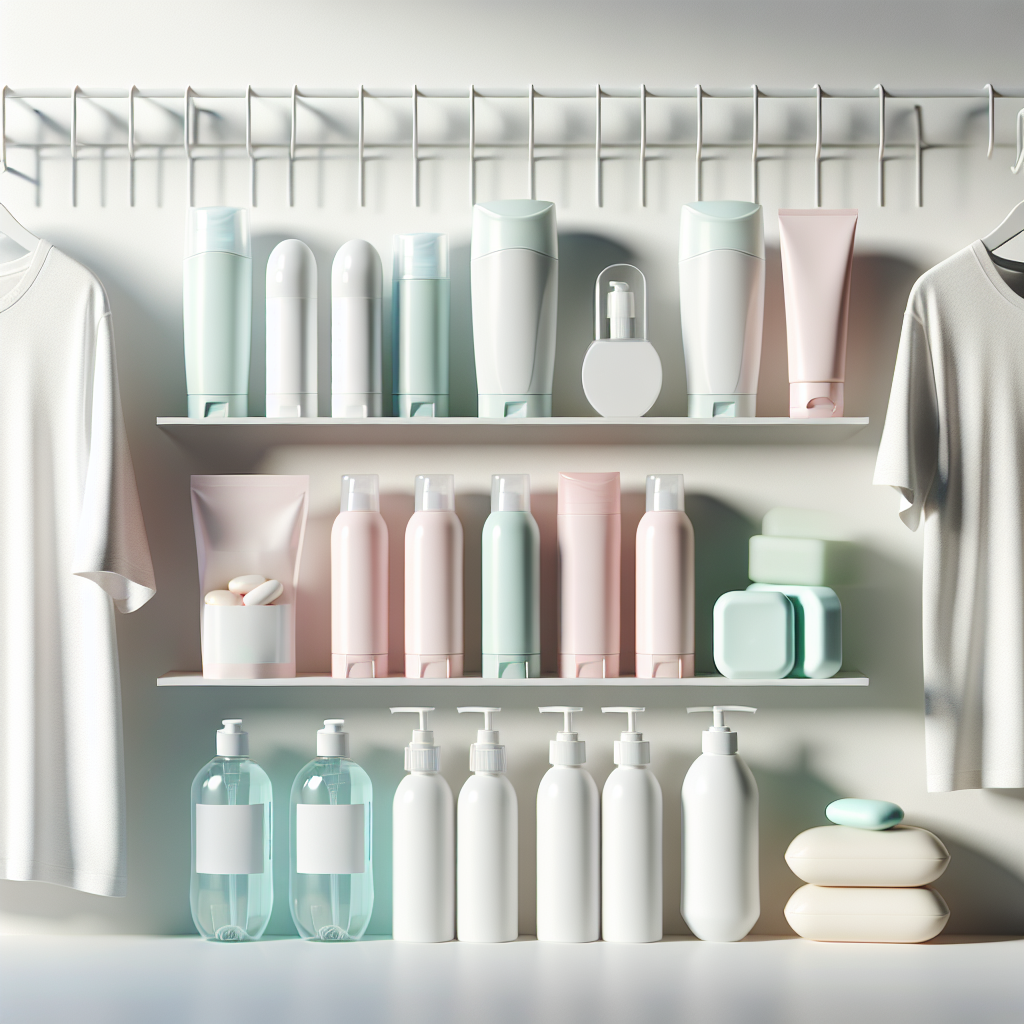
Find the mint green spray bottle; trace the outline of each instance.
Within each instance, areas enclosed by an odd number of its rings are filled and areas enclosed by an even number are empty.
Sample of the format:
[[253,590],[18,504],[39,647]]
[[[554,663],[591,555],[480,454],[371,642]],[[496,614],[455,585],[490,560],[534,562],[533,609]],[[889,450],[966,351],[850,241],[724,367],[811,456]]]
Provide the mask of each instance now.
[[530,511],[530,484],[528,475],[493,475],[492,480],[491,512],[485,523],[482,538],[482,678],[532,678],[540,676],[540,536],[538,526]]

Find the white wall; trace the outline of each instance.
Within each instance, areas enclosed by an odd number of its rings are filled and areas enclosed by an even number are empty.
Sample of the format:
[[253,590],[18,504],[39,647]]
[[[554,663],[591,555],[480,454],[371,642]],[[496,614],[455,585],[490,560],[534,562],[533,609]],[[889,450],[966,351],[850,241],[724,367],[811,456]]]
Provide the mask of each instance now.
[[[844,590],[846,664],[871,675],[869,689],[729,690],[728,700],[759,706],[757,718],[742,723],[741,743],[762,788],[762,933],[786,932],[781,909],[797,882],[781,860],[787,843],[837,795],[865,794],[897,800],[913,822],[938,831],[954,854],[940,888],[952,907],[951,931],[1024,931],[1024,793],[1002,791],[925,794],[920,653],[920,542],[896,517],[896,497],[869,483],[907,293],[916,275],[993,227],[1023,191],[1005,147],[984,161],[984,103],[925,104],[928,139],[971,145],[926,153],[925,208],[913,206],[912,165],[891,162],[887,208],[876,208],[871,146],[823,166],[824,204],[860,207],[847,389],[849,414],[872,416],[872,427],[838,447],[425,448],[299,446],[260,450],[181,448],[154,426],[154,415],[185,413],[180,311],[184,164],[175,152],[139,164],[136,207],[128,209],[123,156],[81,161],[77,208],[70,206],[68,161],[12,151],[12,164],[40,184],[6,175],[0,196],[29,227],[96,271],[113,305],[124,405],[160,592],[140,613],[119,620],[129,814],[129,896],[117,902],[35,883],[0,883],[0,926],[8,930],[188,932],[188,794],[191,778],[212,753],[214,730],[223,716],[242,716],[280,798],[311,751],[319,719],[346,717],[355,755],[375,784],[378,900],[371,932],[389,930],[390,806],[410,722],[391,720],[386,706],[422,700],[439,706],[435,726],[453,788],[462,784],[473,726],[454,713],[468,691],[156,690],[157,674],[199,665],[196,568],[187,494],[191,472],[309,472],[313,505],[303,570],[300,670],[327,668],[327,541],[342,472],[379,472],[394,545],[400,541],[416,471],[454,471],[467,535],[467,666],[479,665],[475,574],[491,471],[530,471],[546,545],[553,542],[553,497],[560,468],[622,471],[626,530],[638,519],[646,472],[685,472],[705,598],[700,663],[709,668],[706,626],[713,591],[744,585],[744,543],[767,508],[788,503],[831,510],[845,518],[864,555],[862,582]],[[418,85],[750,85],[1020,85],[1021,3],[297,3],[4,2],[0,2],[0,80],[17,86],[81,86]],[[694,190],[691,149],[650,164],[648,208],[638,208],[635,161],[608,161],[604,209],[595,208],[589,156],[538,165],[538,195],[556,200],[563,248],[556,411],[586,413],[577,374],[589,333],[589,299],[595,272],[627,254],[647,271],[652,290],[651,325],[667,371],[658,413],[682,412],[684,390],[674,287],[678,209]],[[387,256],[394,231],[449,231],[453,250],[453,406],[469,414],[474,397],[467,307],[470,210],[463,153],[423,161],[422,207],[412,209],[408,155],[368,163],[366,209],[357,208],[352,160],[299,163],[293,209],[286,206],[283,163],[261,164],[254,225],[258,315],[263,261],[276,240],[294,235],[311,244],[320,264],[321,297],[328,294],[330,257],[347,238],[367,237]],[[666,931],[684,931],[678,911],[678,793],[685,770],[699,749],[699,727],[682,708],[720,698],[710,690],[647,690],[643,726],[666,797]],[[786,414],[785,340],[775,210],[811,204],[810,150],[763,164],[761,193],[769,239],[768,295],[759,412]],[[554,723],[536,714],[534,696],[505,691],[499,722],[521,804],[521,931],[533,928],[532,805]],[[602,720],[599,705],[634,700],[625,689],[544,693],[545,702],[580,699],[591,770],[602,784],[619,723]],[[247,201],[245,164],[228,160],[196,167],[196,203]],[[714,152],[705,172],[705,198],[749,197],[747,151]],[[480,164],[480,199],[524,194],[523,156]],[[764,137],[813,138],[811,104],[764,105]],[[827,104],[827,131],[873,143],[875,107]],[[707,115],[713,138],[749,139],[747,106],[724,106]],[[691,138],[692,103],[655,113],[651,126]],[[279,898],[271,932],[289,933],[284,857],[278,857]],[[554,668],[550,574],[545,595],[545,663]],[[1000,140],[1009,140],[1018,103],[999,101]],[[893,105],[893,137],[908,139],[908,106]],[[608,108],[609,132],[631,131],[633,114]],[[584,105],[565,121],[588,139],[591,111]],[[262,330],[256,317],[253,381],[260,386]],[[378,125],[400,134],[403,114],[378,112]],[[326,356],[330,307],[320,298],[321,351]],[[458,117],[423,122],[456,138]],[[82,129],[115,131],[85,109]],[[400,622],[392,628],[392,654],[400,652]],[[278,851],[287,848],[279,812]]]

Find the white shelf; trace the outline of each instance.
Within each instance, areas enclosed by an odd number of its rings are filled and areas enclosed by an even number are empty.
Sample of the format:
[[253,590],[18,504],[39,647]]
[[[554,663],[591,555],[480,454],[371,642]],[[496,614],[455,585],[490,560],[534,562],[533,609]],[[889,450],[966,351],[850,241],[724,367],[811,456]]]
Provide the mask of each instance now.
[[685,417],[610,418],[593,417],[558,417],[502,420],[462,417],[407,419],[388,417],[368,419],[269,419],[257,417],[200,420],[183,417],[157,417],[156,425],[184,445],[228,445],[234,447],[262,447],[287,444],[510,444],[746,444],[757,445],[792,444],[831,444],[846,441],[869,425],[868,417],[802,420],[779,417],[696,419]]
[[852,671],[842,671],[830,679],[804,679],[800,678],[732,680],[718,675],[700,675],[685,679],[648,679],[638,680],[634,677],[620,677],[604,679],[580,679],[549,677],[530,679],[483,679],[475,675],[451,679],[433,678],[422,679],[393,676],[378,679],[358,678],[346,679],[314,674],[300,674],[293,679],[207,679],[199,672],[174,671],[159,676],[157,686],[295,687],[300,686],[373,687],[470,687],[507,688],[572,686],[577,687],[664,687],[668,686],[705,687],[760,687],[769,686],[804,687],[869,686],[869,678]]

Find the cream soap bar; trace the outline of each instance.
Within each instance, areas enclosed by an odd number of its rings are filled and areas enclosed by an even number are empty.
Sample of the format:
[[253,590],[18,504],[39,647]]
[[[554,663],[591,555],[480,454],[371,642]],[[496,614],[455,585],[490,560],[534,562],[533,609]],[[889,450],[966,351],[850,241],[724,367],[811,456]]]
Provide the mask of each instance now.
[[942,842],[931,832],[917,827],[900,825],[885,831],[872,831],[844,826],[833,825],[813,828],[798,835],[791,843],[785,855],[788,866],[801,880],[820,886],[910,887],[926,885],[939,877],[948,866],[949,854]]
[[789,924],[801,937],[822,941],[913,943],[927,941],[940,933],[948,921],[950,911],[939,893],[929,888],[828,887],[806,884],[794,893],[787,904],[784,913]]
[[854,545],[843,541],[761,535],[755,535],[749,539],[749,561],[748,576],[755,583],[790,584],[821,587],[839,585],[850,581],[852,577]]

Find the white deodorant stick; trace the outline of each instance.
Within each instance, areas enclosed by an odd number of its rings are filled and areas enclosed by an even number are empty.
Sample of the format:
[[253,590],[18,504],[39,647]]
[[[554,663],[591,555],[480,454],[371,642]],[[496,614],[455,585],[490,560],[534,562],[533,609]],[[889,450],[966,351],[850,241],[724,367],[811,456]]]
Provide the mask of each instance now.
[[337,253],[332,267],[332,417],[378,417],[382,415],[382,348],[381,325],[382,277],[381,259],[375,248],[366,241],[354,239],[344,244]]
[[266,290],[266,417],[271,418],[296,417],[316,417],[318,413],[317,392],[317,273],[314,255],[306,244],[296,239],[288,239],[278,244],[271,253],[267,267]]

